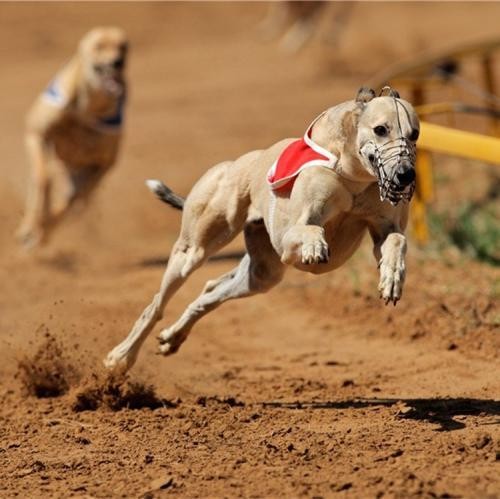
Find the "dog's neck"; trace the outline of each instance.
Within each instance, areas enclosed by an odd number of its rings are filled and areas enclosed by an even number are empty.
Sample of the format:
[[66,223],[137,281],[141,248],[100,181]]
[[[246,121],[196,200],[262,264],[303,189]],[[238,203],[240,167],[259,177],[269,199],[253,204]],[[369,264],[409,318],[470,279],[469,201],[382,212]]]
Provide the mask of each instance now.
[[362,192],[372,185],[377,183],[377,179],[367,173],[356,154],[349,150],[344,149],[340,154],[338,162],[336,167],[338,171],[339,175],[342,179],[344,184],[352,194],[356,195]]
[[77,89],[76,104],[77,110],[84,115],[99,118],[117,113],[124,99],[126,91],[126,83],[122,80],[117,82],[117,90],[112,92],[108,91],[103,85],[98,76],[92,73],[82,65],[78,69],[82,77],[79,79],[80,83]]
[[358,194],[366,189],[372,184],[377,182],[377,179],[366,170],[361,163],[356,146],[356,136],[357,132],[355,124],[356,105],[349,102],[344,105],[347,110],[337,106],[328,110],[314,125],[311,137],[317,144],[334,154],[339,159],[333,171],[338,174],[346,188],[354,195]]

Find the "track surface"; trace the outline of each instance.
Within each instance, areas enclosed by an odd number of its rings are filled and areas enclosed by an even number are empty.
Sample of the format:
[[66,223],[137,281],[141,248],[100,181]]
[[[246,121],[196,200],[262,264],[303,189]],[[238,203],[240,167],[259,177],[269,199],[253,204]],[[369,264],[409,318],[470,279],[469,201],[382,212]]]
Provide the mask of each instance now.
[[[290,272],[281,285],[267,295],[231,303],[204,319],[178,354],[166,359],[155,355],[155,338],[147,340],[128,385],[139,379],[154,386],[155,394],[133,399],[138,408],[74,411],[75,398],[88,383],[100,384],[100,359],[123,337],[156,290],[163,268],[147,263],[167,256],[179,227],[179,216],[150,197],[143,185],[144,178],[160,177],[182,195],[211,164],[298,134],[325,107],[351,97],[366,77],[385,65],[410,53],[496,33],[500,9],[497,4],[365,4],[356,6],[337,50],[314,43],[299,55],[285,55],[272,43],[261,42],[255,29],[265,12],[264,4],[0,4],[0,34],[2,113],[0,127],[1,170],[0,231],[0,346],[0,496],[5,497],[399,497],[449,497],[492,498],[500,496],[500,415],[498,271],[447,251],[444,256],[410,249],[405,297],[396,308],[385,308],[376,295],[377,272],[367,243],[346,267],[331,275],[316,277]],[[77,39],[95,24],[117,24],[126,28],[131,38],[131,99],[127,114],[127,135],[118,167],[106,179],[88,210],[69,219],[46,248],[33,257],[20,255],[11,238],[21,214],[26,168],[22,145],[23,116],[31,100],[73,50]],[[81,379],[64,396],[39,399],[26,393],[18,373],[18,359],[33,356],[48,331],[62,347],[64,377],[76,369]],[[237,262],[218,260],[197,272],[167,308],[164,324],[178,316],[207,279],[226,271]],[[450,184],[439,201],[457,203],[457,196],[476,196],[485,180]],[[442,166],[452,176],[472,166],[443,159]],[[61,362],[51,342],[39,366]],[[242,250],[240,239],[227,250]]]

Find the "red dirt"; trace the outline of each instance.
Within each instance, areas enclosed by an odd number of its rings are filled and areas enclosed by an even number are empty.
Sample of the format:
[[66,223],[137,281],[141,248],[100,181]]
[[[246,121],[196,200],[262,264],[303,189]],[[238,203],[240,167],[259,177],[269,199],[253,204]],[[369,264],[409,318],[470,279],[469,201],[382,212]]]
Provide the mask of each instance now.
[[[0,296],[0,345],[4,355],[0,370],[0,496],[5,497],[374,497],[500,497],[499,271],[448,249],[443,252],[410,248],[405,296],[396,308],[383,306],[376,294],[377,274],[368,241],[350,263],[332,275],[316,277],[290,271],[283,283],[269,294],[227,304],[203,320],[175,357],[157,357],[154,337],[147,341],[128,379],[108,379],[100,366],[107,351],[121,340],[156,290],[163,270],[149,261],[167,256],[179,226],[179,214],[162,206],[143,187],[144,178],[158,177],[183,194],[210,164],[300,133],[321,109],[350,97],[373,72],[411,53],[498,33],[499,4],[360,4],[355,7],[339,49],[327,48],[316,40],[298,55],[283,54],[274,43],[261,42],[255,28],[265,12],[264,4],[0,4],[0,46],[3,68],[0,84],[3,100],[0,146],[3,154],[0,211],[0,273],[4,291]],[[127,134],[119,164],[104,182],[88,210],[67,220],[48,246],[33,257],[20,255],[11,237],[21,214],[27,168],[22,146],[23,116],[31,100],[73,50],[79,37],[94,24],[122,25],[131,35],[131,100],[127,115]],[[482,195],[493,169],[442,157],[439,172],[453,179],[437,186],[441,207]],[[177,317],[207,279],[227,271],[236,262],[219,259],[197,272],[167,308],[165,324]],[[41,397],[34,387],[39,380],[55,382],[62,396]],[[239,238],[227,251],[241,250]]]

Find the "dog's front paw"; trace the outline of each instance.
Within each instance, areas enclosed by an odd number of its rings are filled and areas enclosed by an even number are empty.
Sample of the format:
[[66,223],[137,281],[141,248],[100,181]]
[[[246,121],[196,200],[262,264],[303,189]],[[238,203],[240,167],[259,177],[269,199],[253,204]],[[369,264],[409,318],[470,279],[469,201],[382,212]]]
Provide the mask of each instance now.
[[183,342],[185,338],[180,334],[175,332],[170,328],[166,328],[160,332],[158,336],[158,340],[160,344],[159,349],[160,354],[167,356],[167,355],[171,355],[177,352],[180,346]]
[[281,259],[283,263],[290,264],[294,264],[301,263],[307,265],[327,263],[329,259],[329,248],[324,236],[324,230],[322,227],[310,225],[309,226],[299,225],[291,228],[287,231],[283,239],[283,251]]
[[42,229],[24,226],[22,226],[16,231],[15,236],[20,245],[26,250],[31,250],[41,245],[44,241],[44,234]]
[[403,258],[396,258],[391,261],[390,259],[383,259],[380,263],[380,280],[378,288],[380,293],[380,297],[384,300],[386,305],[392,301],[394,305],[398,302],[402,295],[403,286],[405,278],[405,264]]
[[322,238],[318,240],[305,243],[302,244],[302,264],[312,264],[327,263],[329,259],[329,249],[328,245],[325,240]]

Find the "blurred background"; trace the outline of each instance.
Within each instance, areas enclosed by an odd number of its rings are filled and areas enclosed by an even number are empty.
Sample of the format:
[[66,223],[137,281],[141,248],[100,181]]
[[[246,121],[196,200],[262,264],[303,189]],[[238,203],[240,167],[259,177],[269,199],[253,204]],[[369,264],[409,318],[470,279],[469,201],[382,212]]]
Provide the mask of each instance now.
[[[434,189],[426,203],[429,243],[420,246],[410,232],[405,293],[397,307],[384,307],[377,294],[378,274],[368,237],[354,257],[337,272],[319,277],[290,270],[282,283],[268,294],[226,304],[201,322],[178,354],[165,360],[157,355],[155,338],[147,339],[132,374],[153,383],[161,395],[180,403],[153,409],[73,413],[68,393],[53,399],[29,398],[18,377],[20,354],[33,357],[34,373],[62,375],[67,363],[84,379],[98,372],[103,356],[124,337],[158,288],[164,263],[178,234],[180,215],[155,199],[143,184],[146,178],[159,178],[182,196],[211,165],[269,145],[285,137],[300,137],[311,120],[326,108],[353,97],[365,82],[382,82],[392,70],[479,42],[500,39],[500,2],[423,2],[289,3],[0,2],[0,273],[1,425],[6,476],[1,484],[10,496],[89,494],[85,497],[143,496],[153,478],[167,477],[154,486],[179,497],[227,497],[229,483],[236,495],[262,497],[330,496],[336,491],[355,497],[497,497],[499,488],[494,441],[498,420],[499,297],[499,166],[441,154],[432,154]],[[125,134],[118,161],[85,210],[75,210],[58,228],[48,245],[31,255],[20,251],[13,236],[24,206],[28,168],[23,143],[25,115],[33,101],[76,49],[79,40],[90,28],[102,25],[122,26],[130,36],[129,100],[125,113]],[[490,89],[485,95],[481,55],[454,61],[446,57],[425,68],[422,80],[433,79],[440,68],[440,82],[426,89],[425,102],[457,101],[494,110],[500,108]],[[209,279],[228,271],[236,261],[221,259],[198,270],[168,305],[162,328],[178,316]],[[431,122],[483,134],[492,134],[491,115],[456,114],[431,115]],[[306,400],[306,410],[265,408],[260,402]],[[500,82],[500,64],[492,50],[491,79]],[[244,242],[239,237],[223,252],[242,251]],[[414,101],[415,88],[400,86],[402,96]],[[31,355],[46,336],[49,344]]]
[[[164,241],[178,217],[156,205],[143,188],[143,179],[156,176],[185,195],[202,172],[218,161],[233,158],[250,149],[266,147],[284,136],[299,136],[313,117],[329,106],[353,97],[360,86],[399,62],[417,60],[423,56],[500,36],[497,22],[500,6],[493,2],[400,3],[368,2],[362,3],[324,2],[272,3],[95,3],[81,4],[63,3],[0,4],[2,78],[0,84],[3,99],[0,144],[3,156],[2,165],[1,241],[4,250],[12,245],[12,233],[21,215],[28,171],[23,146],[24,117],[33,100],[74,51],[81,36],[95,25],[121,25],[129,34],[132,48],[129,68],[130,98],[126,113],[126,136],[118,164],[99,189],[97,200],[76,224],[70,222],[55,234],[54,247],[72,249],[83,231],[88,231],[86,239],[98,239],[101,250],[114,248],[118,241],[127,240],[127,251],[144,254],[144,240],[153,253],[170,245],[171,239]],[[440,213],[481,198],[498,169],[440,157],[436,163],[437,196],[433,207]],[[430,89],[426,100],[458,100],[475,103],[482,101],[478,94],[456,85]],[[485,133],[488,120],[461,115],[456,118],[453,125]],[[460,67],[466,77],[479,86],[482,76],[477,58],[469,58]],[[402,87],[400,93],[411,100],[412,94]],[[493,65],[497,80],[500,64]],[[446,117],[436,117],[437,122],[446,123]],[[448,222],[434,217],[436,224]]]

